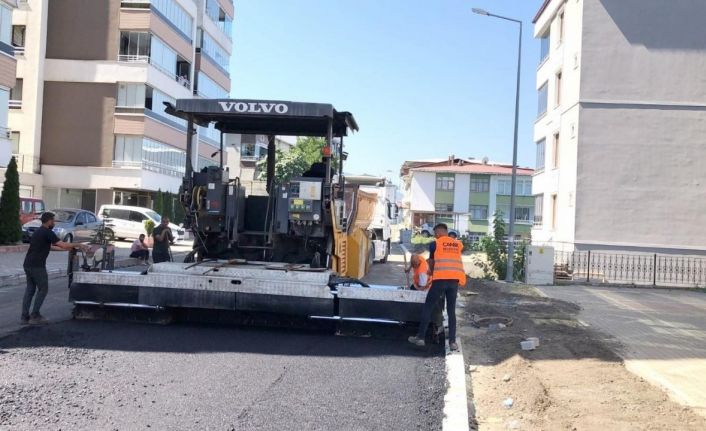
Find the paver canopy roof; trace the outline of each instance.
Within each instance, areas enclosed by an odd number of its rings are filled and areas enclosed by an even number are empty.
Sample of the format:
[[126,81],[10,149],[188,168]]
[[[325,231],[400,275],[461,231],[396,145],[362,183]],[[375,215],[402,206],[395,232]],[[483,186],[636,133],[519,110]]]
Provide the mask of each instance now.
[[216,128],[225,133],[279,135],[302,136],[327,136],[329,120],[333,118],[333,137],[347,136],[348,130],[357,131],[358,127],[352,113],[336,111],[331,104],[308,103],[285,101],[234,99],[178,99],[175,105],[165,102],[167,113],[187,120],[191,117],[196,124],[205,126],[212,122],[216,122]]

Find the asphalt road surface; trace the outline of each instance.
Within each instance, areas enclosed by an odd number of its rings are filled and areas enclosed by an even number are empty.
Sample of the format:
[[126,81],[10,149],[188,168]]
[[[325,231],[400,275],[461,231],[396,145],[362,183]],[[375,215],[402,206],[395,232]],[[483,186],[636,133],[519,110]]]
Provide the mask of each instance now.
[[407,344],[403,330],[395,336],[373,337],[338,336],[323,332],[181,324],[162,326],[137,323],[71,320],[65,278],[52,281],[44,313],[53,321],[49,326],[17,328],[23,286],[0,287],[0,430],[152,429],[161,430],[201,429],[220,430],[426,430],[441,429],[445,377],[443,356],[427,350],[415,350]]

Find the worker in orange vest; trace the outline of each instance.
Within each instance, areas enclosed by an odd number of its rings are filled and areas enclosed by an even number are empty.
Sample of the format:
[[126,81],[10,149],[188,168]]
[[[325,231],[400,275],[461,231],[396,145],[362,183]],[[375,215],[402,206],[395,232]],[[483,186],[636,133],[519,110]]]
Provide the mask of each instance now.
[[[409,288],[413,290],[428,292],[432,284],[432,277],[429,273],[429,267],[426,259],[421,254],[413,254],[410,259],[410,268],[405,268],[405,272],[414,271],[413,276],[413,283]],[[439,301],[433,311],[433,320],[437,335],[443,332],[443,306],[441,301]]]
[[457,350],[458,346],[456,342],[456,319],[455,312],[457,295],[459,286],[466,286],[466,276],[462,259],[463,244],[459,241],[448,236],[448,226],[442,223],[435,226],[434,231],[436,239],[433,256],[429,260],[429,273],[433,278],[432,285],[427,295],[418,332],[416,336],[409,337],[409,342],[418,346],[424,346],[426,333],[435,307],[443,296],[446,300],[449,330],[448,337],[450,350]]
[[413,283],[410,287],[411,290],[426,291],[431,287],[432,277],[429,273],[429,267],[426,259],[422,256],[418,254],[413,254],[410,259],[410,268],[406,268],[404,272],[409,272],[414,269],[413,279]]

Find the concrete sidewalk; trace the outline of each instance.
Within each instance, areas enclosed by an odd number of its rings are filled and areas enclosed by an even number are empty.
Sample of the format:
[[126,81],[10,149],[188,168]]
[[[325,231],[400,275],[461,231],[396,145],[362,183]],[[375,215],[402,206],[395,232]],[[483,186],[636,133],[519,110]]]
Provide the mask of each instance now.
[[549,297],[578,304],[582,307],[579,317],[587,324],[616,338],[623,346],[617,353],[624,359],[626,368],[648,381],[665,389],[675,401],[691,407],[699,414],[706,417],[706,294],[688,291],[627,288],[609,288],[586,286],[551,286],[537,288]]

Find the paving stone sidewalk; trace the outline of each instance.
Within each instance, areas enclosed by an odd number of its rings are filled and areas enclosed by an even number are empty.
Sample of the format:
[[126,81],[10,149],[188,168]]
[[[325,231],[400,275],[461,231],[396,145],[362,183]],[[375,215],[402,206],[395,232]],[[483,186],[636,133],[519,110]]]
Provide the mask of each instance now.
[[630,371],[665,389],[674,400],[691,407],[702,416],[706,417],[706,294],[699,292],[657,289],[609,288],[586,286],[542,286],[539,290],[550,297],[575,303],[582,307],[579,317],[586,323],[616,338],[623,346],[619,353]]

